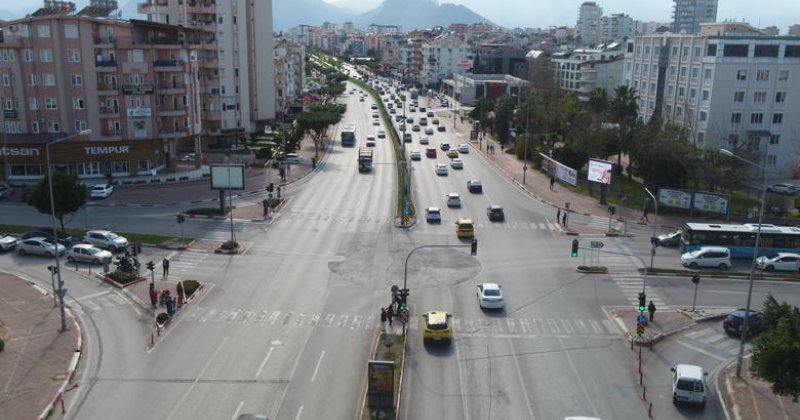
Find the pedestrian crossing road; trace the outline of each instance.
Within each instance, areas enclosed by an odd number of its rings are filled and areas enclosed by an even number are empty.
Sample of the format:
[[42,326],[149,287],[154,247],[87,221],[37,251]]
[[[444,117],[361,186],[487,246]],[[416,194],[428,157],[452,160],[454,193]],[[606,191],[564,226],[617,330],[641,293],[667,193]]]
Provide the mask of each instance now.
[[[607,319],[534,318],[464,318],[454,317],[453,324],[454,333],[466,337],[504,337],[517,338],[591,336],[607,337],[611,336],[620,337],[620,332],[612,321]],[[288,328],[334,328],[344,330],[369,330],[380,327],[380,317],[372,315],[368,316],[352,314],[312,313],[277,310],[243,309],[245,308],[219,309],[201,306],[196,306],[187,310],[182,318],[184,322],[239,324],[273,326]],[[412,316],[408,326],[411,331],[419,331],[422,320]],[[399,329],[400,323],[396,317],[393,326]]]
[[196,271],[196,267],[208,257],[208,252],[203,250],[193,250],[189,249],[184,251],[172,253],[166,257],[170,260],[169,276],[169,280],[180,280],[185,278]]
[[[625,297],[631,305],[631,307],[635,307],[639,305],[638,295],[642,290],[642,275],[631,275],[629,276],[617,275],[612,278],[614,282],[619,288]],[[652,300],[658,310],[671,310],[671,307],[662,300],[655,289],[648,287],[646,293],[648,302]]]

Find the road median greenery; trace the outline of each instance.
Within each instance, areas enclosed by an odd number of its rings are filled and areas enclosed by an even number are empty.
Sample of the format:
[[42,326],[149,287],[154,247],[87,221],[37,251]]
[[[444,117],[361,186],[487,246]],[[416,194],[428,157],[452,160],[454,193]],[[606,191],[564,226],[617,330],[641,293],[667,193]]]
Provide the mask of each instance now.
[[[174,236],[167,236],[154,234],[116,231],[114,232],[128,239],[129,243],[138,243],[155,246],[160,246],[169,242],[180,242],[181,238]],[[0,232],[16,235],[20,235],[29,231],[41,229],[41,226],[0,224]],[[68,228],[65,233],[73,237],[76,242],[80,242],[88,230],[95,230],[93,229],[86,229]],[[193,238],[183,237],[183,243],[189,243],[195,240]]]

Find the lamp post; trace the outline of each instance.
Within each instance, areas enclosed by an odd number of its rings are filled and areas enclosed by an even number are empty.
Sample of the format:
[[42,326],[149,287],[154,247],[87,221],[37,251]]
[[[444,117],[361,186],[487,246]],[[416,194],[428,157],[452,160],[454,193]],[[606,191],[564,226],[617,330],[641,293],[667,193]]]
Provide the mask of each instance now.
[[60,269],[60,264],[58,248],[59,244],[58,239],[58,232],[56,222],[54,199],[52,180],[52,170],[50,162],[50,157],[49,150],[50,146],[68,141],[78,136],[87,135],[91,134],[92,130],[84,130],[75,134],[48,142],[45,146],[48,185],[51,217],[51,226],[53,231],[54,243],[54,250],[55,270],[58,281],[58,288],[56,292],[59,299],[61,322],[61,331],[63,332],[67,330],[64,301],[64,296],[66,291]]
[[655,213],[654,218],[654,222],[652,225],[651,250],[650,267],[652,271],[654,262],[653,261],[655,253],[656,243],[656,231],[658,211],[658,207],[656,198],[652,192],[647,189],[649,188],[643,187],[644,191],[652,198],[654,205]]
[[526,118],[525,133],[524,146],[523,169],[523,185],[526,185],[526,175],[528,167],[527,166],[528,139],[529,135],[529,116],[530,104],[526,104]]
[[766,166],[767,150],[765,150],[762,165],[759,165],[747,159],[741,157],[726,149],[720,149],[721,154],[734,158],[760,169],[762,173],[762,180],[758,224],[753,254],[753,259],[751,269],[744,317],[741,329],[741,333],[739,350],[737,358],[736,374],[737,378],[741,378],[741,373],[743,361],[745,342],[747,332],[754,280],[755,271],[760,243],[764,209],[766,188]]

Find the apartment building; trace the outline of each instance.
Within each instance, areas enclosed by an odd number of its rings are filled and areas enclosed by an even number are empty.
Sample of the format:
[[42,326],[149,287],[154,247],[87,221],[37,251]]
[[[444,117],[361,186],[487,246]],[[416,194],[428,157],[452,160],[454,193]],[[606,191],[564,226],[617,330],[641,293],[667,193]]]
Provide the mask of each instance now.
[[607,42],[622,41],[626,39],[631,38],[636,35],[636,23],[629,15],[619,13],[621,14],[613,14],[609,16],[603,16],[600,21],[601,42]]
[[556,74],[556,79],[561,89],[574,92],[581,96],[588,97],[597,87],[602,88],[610,94],[620,85],[624,83],[624,54],[618,43],[612,43],[607,48],[593,49],[577,49],[567,52],[553,53],[550,59],[554,66]]
[[[638,92],[640,117],[646,121],[656,112],[666,120],[681,124],[688,129],[692,141],[698,146],[714,149],[723,148],[757,156],[765,156],[767,176],[772,179],[784,179],[796,176],[800,167],[800,93],[800,39],[793,37],[767,37],[742,34],[755,32],[732,26],[745,24],[704,24],[703,32],[723,35],[696,35],[666,34],[637,37],[628,43],[625,64],[626,83]],[[728,30],[720,29],[720,25],[728,25]]]
[[455,74],[463,74],[473,66],[474,54],[468,44],[459,37],[454,35],[442,35],[422,44],[422,63],[419,75],[420,81],[424,84],[436,83],[443,79]]
[[276,112],[279,118],[287,113],[292,105],[295,105],[299,99],[305,82],[305,48],[286,39],[279,39],[275,45],[275,61],[274,65],[275,71],[276,107]]
[[580,5],[576,27],[576,36],[579,43],[583,45],[596,45],[602,42],[601,38],[600,21],[603,15],[603,10],[596,2],[590,1],[585,1]]
[[674,0],[672,31],[676,33],[691,34],[696,34],[699,32],[701,23],[712,23],[716,21],[718,2],[720,0]]

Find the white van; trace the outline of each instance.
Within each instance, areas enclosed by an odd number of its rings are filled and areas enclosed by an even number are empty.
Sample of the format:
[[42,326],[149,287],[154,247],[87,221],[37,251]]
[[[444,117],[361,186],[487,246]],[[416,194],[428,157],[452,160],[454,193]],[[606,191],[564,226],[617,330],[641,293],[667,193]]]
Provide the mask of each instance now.
[[699,366],[684,364],[678,364],[671,368],[673,375],[672,385],[673,401],[674,404],[682,403],[697,404],[705,408],[707,397],[705,378],[708,374]]
[[731,267],[731,261],[730,250],[724,247],[710,246],[704,246],[697,250],[685,253],[681,257],[681,265],[693,268],[700,267],[717,267],[721,269],[726,269]]

